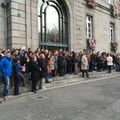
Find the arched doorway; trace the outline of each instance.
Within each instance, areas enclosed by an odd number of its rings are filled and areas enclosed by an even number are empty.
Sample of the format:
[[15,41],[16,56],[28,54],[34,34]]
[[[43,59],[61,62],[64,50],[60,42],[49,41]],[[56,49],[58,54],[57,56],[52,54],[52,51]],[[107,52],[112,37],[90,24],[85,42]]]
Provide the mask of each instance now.
[[66,7],[62,1],[63,0],[39,0],[38,5],[38,26],[39,42],[39,47],[45,49],[50,49],[48,50],[55,49],[60,49],[67,50],[68,48],[68,16]]

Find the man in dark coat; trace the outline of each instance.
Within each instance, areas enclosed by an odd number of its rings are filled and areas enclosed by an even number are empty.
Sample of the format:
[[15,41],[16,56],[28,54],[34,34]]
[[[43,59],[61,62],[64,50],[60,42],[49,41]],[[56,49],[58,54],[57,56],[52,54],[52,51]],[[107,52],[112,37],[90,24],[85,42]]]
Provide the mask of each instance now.
[[43,87],[42,82],[43,82],[43,78],[44,78],[46,83],[49,83],[47,76],[48,76],[47,63],[46,59],[45,58],[45,54],[44,53],[40,53],[40,58],[38,58],[38,62],[39,66],[41,69],[41,76],[40,85],[40,89]]
[[57,65],[58,63],[58,71],[60,76],[63,76],[64,74],[64,73],[65,61],[64,63],[65,59],[62,54],[63,53],[59,53],[58,58]]
[[32,86],[32,92],[36,93],[36,85],[38,80],[40,80],[40,72],[41,70],[37,61],[37,57],[35,56],[34,55],[33,60],[31,66],[31,72]]

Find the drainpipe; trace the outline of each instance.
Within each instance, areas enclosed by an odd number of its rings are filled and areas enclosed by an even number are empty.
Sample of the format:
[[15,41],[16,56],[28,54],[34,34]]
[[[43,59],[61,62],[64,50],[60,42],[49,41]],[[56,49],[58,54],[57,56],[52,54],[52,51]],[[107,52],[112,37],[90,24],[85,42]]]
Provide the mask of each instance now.
[[4,9],[5,11],[5,17],[6,25],[5,23],[6,33],[5,32],[6,40],[6,46],[8,49],[8,41],[9,43],[8,38],[8,20],[7,15],[7,11],[8,7],[7,9],[8,5],[7,0],[6,1],[6,9]]
[[30,0],[30,17],[31,29],[31,49],[32,47],[32,23],[33,25],[32,20],[32,0]]
[[27,30],[27,0],[25,0],[25,30],[26,42],[26,49],[28,49],[28,45],[27,47],[28,43]]

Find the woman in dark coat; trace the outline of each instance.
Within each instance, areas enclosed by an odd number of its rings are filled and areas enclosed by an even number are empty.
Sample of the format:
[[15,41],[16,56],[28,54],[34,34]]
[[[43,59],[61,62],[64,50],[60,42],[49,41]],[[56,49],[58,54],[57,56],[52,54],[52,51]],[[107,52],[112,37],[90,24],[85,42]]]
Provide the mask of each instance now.
[[31,63],[31,72],[32,86],[32,92],[36,93],[36,86],[37,82],[40,78],[40,70],[39,65],[37,61],[37,57],[35,56],[33,56],[33,61]]
[[58,61],[57,62],[59,75],[62,76],[64,75],[65,62],[65,59],[63,55],[61,54],[63,53],[59,53],[58,57]]
[[68,74],[72,74],[72,64],[73,66],[72,57],[71,55],[68,55],[67,58],[67,72]]

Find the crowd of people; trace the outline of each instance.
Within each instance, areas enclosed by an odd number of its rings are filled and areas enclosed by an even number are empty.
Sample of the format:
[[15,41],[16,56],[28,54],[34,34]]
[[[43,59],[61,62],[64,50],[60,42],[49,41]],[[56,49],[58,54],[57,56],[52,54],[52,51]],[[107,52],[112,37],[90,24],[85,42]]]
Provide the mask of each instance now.
[[89,77],[89,72],[96,71],[101,71],[108,70],[108,73],[111,73],[111,69],[116,69],[116,71],[120,71],[120,53],[108,53],[104,52],[100,53],[100,52],[95,53],[92,51],[85,51],[75,52],[73,51],[71,52],[59,50],[55,50],[51,51],[47,50],[43,50],[38,48],[37,50],[33,51],[29,48],[28,50],[24,49],[16,49],[8,50],[2,49],[0,53],[0,77],[4,84],[4,86],[3,95],[5,100],[8,99],[9,93],[10,80],[12,80],[14,84],[14,95],[19,95],[19,88],[21,83],[24,87],[25,85],[25,79],[33,81],[32,82],[31,87],[31,91],[35,93],[36,93],[36,88],[38,80],[39,82],[39,89],[45,88],[44,87],[43,83],[50,83],[52,78],[59,75],[59,76],[63,76],[67,74],[79,74],[79,72],[82,72],[82,77]]

